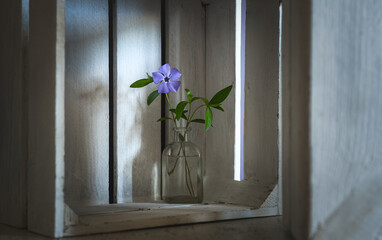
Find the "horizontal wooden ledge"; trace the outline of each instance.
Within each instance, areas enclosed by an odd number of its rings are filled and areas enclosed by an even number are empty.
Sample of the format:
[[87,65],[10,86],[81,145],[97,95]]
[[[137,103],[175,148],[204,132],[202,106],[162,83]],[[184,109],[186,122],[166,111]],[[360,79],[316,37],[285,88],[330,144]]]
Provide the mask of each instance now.
[[176,204],[154,203],[130,203],[126,204],[115,204],[94,206],[78,207],[73,207],[72,214],[77,215],[70,217],[76,221],[67,222],[64,232],[64,236],[74,236],[99,233],[113,232],[138,229],[194,223],[218,221],[222,220],[258,217],[273,215],[278,215],[278,208],[276,207],[255,209],[251,207],[227,204]]

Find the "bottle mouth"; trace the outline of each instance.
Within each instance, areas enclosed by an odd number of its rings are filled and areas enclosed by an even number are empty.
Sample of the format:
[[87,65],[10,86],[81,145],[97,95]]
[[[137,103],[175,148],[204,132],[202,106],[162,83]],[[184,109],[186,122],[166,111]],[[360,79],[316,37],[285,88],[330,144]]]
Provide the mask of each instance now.
[[192,130],[190,127],[186,128],[187,127],[174,127],[173,129],[174,131],[183,132],[188,132]]

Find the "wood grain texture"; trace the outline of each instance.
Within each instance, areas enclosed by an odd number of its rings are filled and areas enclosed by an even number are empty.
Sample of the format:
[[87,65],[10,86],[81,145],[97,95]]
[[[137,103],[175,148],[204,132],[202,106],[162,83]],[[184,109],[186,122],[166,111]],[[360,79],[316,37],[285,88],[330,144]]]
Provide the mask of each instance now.
[[[209,205],[191,204],[184,204],[180,205],[172,204],[144,204],[140,203],[136,204],[124,204],[124,209],[122,209],[120,204],[116,205],[112,205],[98,206],[103,211],[97,213],[97,206],[86,210],[77,209],[77,211],[82,213],[79,217],[80,224],[67,227],[65,231],[65,236],[71,236],[127,230],[148,228],[152,227],[178,225],[183,224],[206,222],[231,219],[235,219],[257,217],[273,215],[277,213],[277,208],[273,208],[253,209],[247,206],[241,206],[218,204]],[[105,210],[110,207],[109,211]]]
[[[381,146],[382,138],[382,130],[381,126],[382,116],[382,99],[381,95],[382,85],[382,20],[380,12],[382,1],[368,1],[359,2],[353,1],[313,1],[312,10],[312,58],[311,117],[310,124],[312,151],[312,174],[311,178],[312,196],[311,216],[312,220],[310,231],[312,235],[323,226],[330,225],[322,231],[333,232],[336,227],[349,236],[341,239],[378,239],[374,234],[381,229],[382,216],[380,212],[381,207],[380,203],[380,177],[369,181],[369,185],[359,185],[362,179],[367,177],[382,166],[382,150]],[[353,226],[349,218],[356,219],[360,226]],[[361,225],[365,225],[365,229],[361,229]],[[343,218],[342,224],[339,218]],[[354,234],[350,238],[350,232]]]
[[310,33],[311,29],[310,8],[311,1],[283,1],[283,34],[282,47],[283,51],[282,66],[283,71],[282,76],[282,106],[283,124],[282,128],[283,184],[283,221],[290,230],[296,239],[308,239],[310,223],[310,187],[309,183],[310,179],[310,130],[309,126],[310,112]]
[[25,1],[18,0],[9,2],[5,1],[0,3],[0,27],[1,31],[0,44],[0,108],[2,115],[0,119],[0,208],[0,222],[21,228],[26,227],[27,221],[27,208],[26,197],[27,193],[26,178],[27,144],[27,104],[26,99],[27,95],[26,91],[27,77],[27,64],[28,24],[28,18],[29,8]]
[[379,166],[369,170],[368,173],[361,176],[357,176],[358,182],[353,185],[353,190],[339,206],[326,220],[313,235],[312,239],[316,240],[335,239],[347,239],[351,240],[368,239],[378,240],[382,238],[382,185],[382,167]]
[[278,140],[278,111],[279,89],[279,0],[263,0],[261,1],[247,1],[246,12],[246,46],[245,59],[246,63],[245,84],[245,110],[244,115],[245,119],[244,148],[244,176],[249,181],[264,182],[274,186],[278,180],[279,159]]
[[28,110],[29,119],[28,144],[29,148],[28,157],[28,230],[53,237],[59,237],[63,235],[64,221],[64,133],[65,126],[64,119],[65,55],[65,0],[52,1],[47,0],[30,1],[30,82],[28,92],[29,101]]
[[[289,240],[293,239],[281,222],[281,217],[268,217],[266,218],[257,218],[238,220],[188,225],[163,227],[132,231],[127,231],[112,233],[73,237],[69,238],[72,240],[102,240],[106,239],[111,240],[123,240],[127,239],[142,240],[162,239],[173,240],[183,239],[184,240],[205,239],[233,240],[231,239],[252,240],[266,239],[271,240]],[[22,240],[26,239],[31,240],[48,240],[48,238],[22,230],[11,228],[0,224],[0,240]]]
[[116,0],[117,9],[116,18],[117,22],[116,31],[117,65],[116,98],[116,126],[115,133],[116,138],[117,180],[117,198],[118,202],[154,201],[160,199],[160,158],[161,154],[160,143],[160,123],[155,121],[160,118],[160,96],[149,106],[147,106],[147,96],[153,91],[157,89],[156,85],[152,84],[144,88],[134,89],[129,87],[134,81],[147,77],[146,73],[151,74],[159,68],[161,63],[161,24],[160,1],[154,0],[135,1],[131,0]]
[[66,0],[66,17],[65,79],[65,201],[69,204],[81,202],[85,204],[99,204],[108,202],[108,175],[109,143],[109,75],[108,55],[109,51],[108,30],[108,0]]
[[[177,67],[182,74],[180,79],[182,83],[176,94],[170,94],[170,100],[173,108],[176,108],[176,103],[188,99],[184,89],[189,88],[194,96],[206,97],[205,64],[205,9],[200,0],[186,0],[182,1],[172,0],[167,0],[166,5],[166,61],[173,67]],[[190,125],[191,129],[190,136],[191,141],[197,145],[202,152],[202,156],[204,163],[208,160],[205,157],[206,152],[205,145],[205,136],[204,125],[196,123]],[[166,144],[170,143],[174,141],[173,122],[167,121],[166,128]],[[200,110],[196,113],[194,118],[204,118],[204,111]],[[199,106],[198,102],[193,102],[193,109]]]
[[[235,1],[229,0],[223,1],[211,1],[206,10],[207,17],[206,22],[206,85],[207,97],[211,98],[218,90],[235,83]],[[231,94],[225,101],[223,107],[226,111],[222,113],[215,111],[214,122],[214,126],[207,134],[206,172],[205,183],[205,195],[206,201],[219,201],[223,194],[232,194],[226,189],[227,185],[233,182],[234,164],[234,129],[235,124],[234,117],[235,113],[234,106],[234,88]],[[219,165],[219,172],[215,171]]]
[[[215,112],[214,127],[207,133],[207,151],[205,191],[206,201],[211,201],[244,204],[259,208],[274,188],[278,181],[278,84],[278,1],[272,1],[247,2],[246,39],[246,65],[245,94],[246,98],[245,117],[245,180],[240,182],[233,181],[234,165],[234,134],[235,125],[234,90],[223,105],[225,113]],[[218,90],[235,82],[235,1],[225,0],[227,1],[210,1],[206,9],[206,83],[207,95],[210,99]],[[218,165],[219,171],[216,171]]]

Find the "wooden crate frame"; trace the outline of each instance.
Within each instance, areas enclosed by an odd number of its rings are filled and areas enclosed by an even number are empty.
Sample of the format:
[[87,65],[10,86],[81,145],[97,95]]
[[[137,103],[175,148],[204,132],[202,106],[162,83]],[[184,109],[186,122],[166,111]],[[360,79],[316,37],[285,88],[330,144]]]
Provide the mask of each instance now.
[[[64,197],[64,170],[65,118],[64,106],[65,52],[65,0],[37,0],[30,3],[30,48],[31,70],[30,76],[32,84],[29,89],[29,111],[30,115],[29,124],[30,133],[29,138],[30,154],[28,164],[29,191],[28,196],[28,230],[52,237],[57,237],[126,230],[159,226],[200,222],[274,215],[281,214],[281,191],[280,187],[275,187],[268,198],[258,210],[251,207],[228,204],[184,205],[150,204],[136,204],[101,206],[80,208],[70,207],[65,204]],[[277,196],[277,207],[268,205]],[[122,207],[126,210],[114,210]],[[46,53],[42,58],[41,52]]]

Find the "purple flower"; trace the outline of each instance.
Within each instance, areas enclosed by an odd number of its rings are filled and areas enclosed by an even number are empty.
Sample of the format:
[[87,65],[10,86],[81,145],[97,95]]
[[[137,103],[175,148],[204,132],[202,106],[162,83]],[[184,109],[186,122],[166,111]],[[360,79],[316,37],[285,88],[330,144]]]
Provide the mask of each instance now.
[[158,69],[160,71],[156,72],[153,72],[152,75],[154,83],[157,84],[159,83],[158,88],[158,92],[161,93],[169,93],[172,91],[176,93],[181,83],[180,81],[176,81],[180,78],[181,74],[176,68],[171,68],[169,64],[165,64]]

